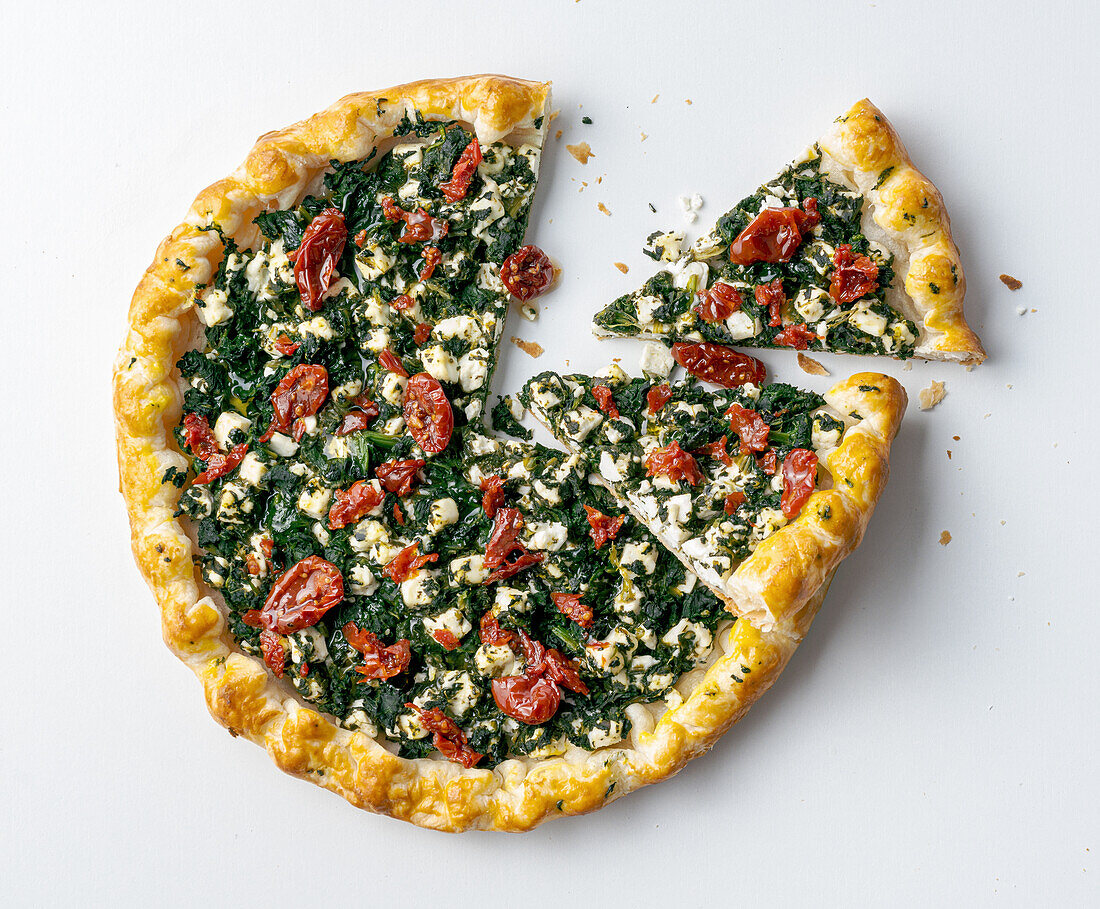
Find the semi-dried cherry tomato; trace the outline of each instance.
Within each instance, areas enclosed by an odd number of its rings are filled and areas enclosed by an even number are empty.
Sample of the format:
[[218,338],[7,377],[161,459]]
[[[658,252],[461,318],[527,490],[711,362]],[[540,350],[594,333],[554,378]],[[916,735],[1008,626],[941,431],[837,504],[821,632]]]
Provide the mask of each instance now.
[[267,431],[260,441],[267,441],[277,432],[285,433],[291,431],[291,426],[295,421],[316,414],[324,404],[329,394],[328,375],[326,368],[319,365],[300,364],[289,371],[278,384],[272,394],[271,399],[274,413],[272,421]]
[[724,346],[705,342],[695,343],[675,343],[672,348],[673,358],[691,374],[718,385],[730,388],[749,383],[759,386],[764,384],[767,370],[759,360]]
[[331,609],[344,599],[344,581],[339,569],[330,562],[318,556],[308,556],[291,567],[276,579],[257,619],[263,627],[280,634],[288,634],[314,625]]
[[804,234],[820,222],[816,199],[810,198],[803,203],[805,211],[795,208],[768,208],[757,215],[732,243],[729,250],[729,260],[735,264],[746,265],[756,262],[776,263],[789,260],[801,244]]
[[526,301],[543,293],[553,281],[553,264],[547,255],[536,245],[528,245],[521,248],[506,259],[501,267],[500,276],[507,290],[519,300]]
[[468,745],[465,735],[457,724],[437,708],[423,709],[410,702],[404,705],[416,712],[421,722],[432,734],[432,742],[434,747],[449,760],[459,763],[468,768],[474,767],[483,756]]
[[740,492],[732,492],[725,497],[724,504],[724,510],[727,515],[732,515],[737,511],[738,507],[746,501],[746,497],[744,493]]
[[330,529],[340,529],[357,522],[376,508],[383,502],[385,495],[381,488],[370,481],[360,480],[354,483],[346,490],[337,489],[334,494],[335,502],[330,508],[328,520]]
[[592,607],[581,602],[581,594],[552,593],[551,598],[557,610],[584,628],[590,628],[594,620]]
[[277,678],[282,678],[285,672],[286,652],[280,640],[280,635],[269,629],[265,628],[260,632],[259,639],[260,647],[264,662],[272,671]]
[[382,201],[383,215],[390,221],[404,221],[406,227],[398,238],[398,242],[405,243],[426,242],[440,239],[448,233],[450,225],[448,221],[434,219],[423,207],[411,212],[404,211],[391,197],[385,197]]
[[427,453],[439,453],[448,447],[454,428],[454,416],[451,404],[440,382],[425,371],[414,375],[408,380],[403,399],[403,413],[406,425],[417,444]]
[[379,362],[386,370],[403,378],[408,378],[409,375],[401,359],[388,348],[384,348],[379,355]]
[[375,469],[375,473],[386,490],[402,497],[411,492],[413,485],[418,479],[417,472],[427,464],[423,459],[403,459],[384,462]]
[[786,301],[786,296],[783,288],[782,279],[777,278],[768,284],[758,285],[754,288],[754,294],[757,304],[767,307],[769,312],[769,327],[779,327],[782,323],[782,308]]
[[561,699],[561,690],[553,680],[542,676],[533,679],[525,676],[507,676],[494,679],[491,686],[494,700],[501,711],[508,716],[528,725],[537,725],[547,722],[557,713]]
[[672,394],[670,386],[666,383],[662,383],[657,385],[653,385],[647,392],[647,404],[651,413],[657,413],[671,400]]
[[441,261],[442,257],[442,253],[438,247],[431,246],[424,249],[424,264],[419,276],[421,281],[428,281],[432,276],[436,268]]
[[853,302],[878,288],[877,278],[878,274],[878,266],[866,255],[853,256],[851,244],[842,244],[836,248],[834,255],[835,268],[830,284],[829,293],[837,301],[843,303]]
[[322,306],[322,297],[332,284],[336,266],[343,252],[347,237],[347,229],[343,213],[332,207],[323,210],[315,216],[306,229],[294,257],[294,273],[297,286],[303,302],[310,311],[319,311]]
[[697,294],[692,305],[692,310],[706,322],[715,323],[725,321],[732,313],[741,309],[743,302],[741,295],[732,285],[719,281],[707,290]]
[[454,166],[450,179],[440,184],[440,189],[449,202],[457,202],[465,197],[472,179],[482,158],[482,154],[479,141],[475,136],[460,155]]
[[737,403],[733,403],[724,415],[730,419],[731,430],[740,438],[740,453],[745,454],[766,451],[771,428],[756,411],[745,408]]
[[692,451],[693,456],[705,456],[719,461],[727,466],[732,463],[732,459],[727,450],[727,436],[723,435],[719,439],[706,444]]
[[411,647],[408,639],[402,639],[389,646],[384,646],[375,634],[366,630],[360,630],[354,623],[350,622],[343,626],[342,632],[350,645],[364,657],[364,665],[356,666],[355,670],[363,676],[362,682],[377,679],[390,679],[403,672],[408,668],[411,660]]
[[494,518],[504,499],[504,492],[505,480],[501,475],[495,474],[482,477],[480,484],[480,488],[483,494],[482,499],[482,506],[485,513],[490,519]]
[[810,343],[817,339],[817,334],[804,324],[798,323],[788,325],[775,335],[772,342],[777,345],[787,346],[797,350],[807,349]]
[[482,642],[494,646],[503,646],[509,644],[515,637],[512,633],[502,628],[491,609],[482,616],[480,623],[480,634]]
[[592,387],[591,391],[598,404],[599,409],[612,419],[619,419],[620,413],[614,402],[612,390],[607,385],[597,384]]
[[813,451],[802,449],[794,449],[784,459],[782,468],[783,478],[783,491],[781,499],[781,510],[787,518],[795,518],[815,490],[818,464],[818,457]]
[[704,478],[693,456],[681,448],[678,442],[674,441],[668,445],[662,448],[655,449],[648,454],[645,461],[647,476],[665,475],[675,483],[685,479],[692,487]]
[[590,527],[590,535],[595,543],[596,549],[600,549],[604,543],[615,538],[625,522],[625,517],[621,515],[612,517],[604,514],[585,503],[584,507]]
[[423,565],[438,561],[438,553],[418,554],[419,540],[405,547],[396,554],[382,570],[382,574],[389,576],[397,585],[416,576]]

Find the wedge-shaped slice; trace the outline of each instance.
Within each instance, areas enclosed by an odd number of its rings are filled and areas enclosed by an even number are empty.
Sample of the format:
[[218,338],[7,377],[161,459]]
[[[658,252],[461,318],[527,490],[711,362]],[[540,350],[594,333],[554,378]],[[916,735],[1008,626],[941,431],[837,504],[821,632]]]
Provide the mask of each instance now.
[[655,234],[650,237],[651,254],[669,263],[635,292],[622,296],[595,316],[595,333],[683,341],[700,341],[756,347],[778,347],[949,360],[970,364],[983,361],[986,353],[962,314],[966,282],[942,197],[934,185],[915,168],[891,123],[866,99],[838,119],[831,130],[784,171],[718,219],[716,226],[681,255],[679,234]]
[[615,366],[596,378],[547,372],[528,380],[521,399],[561,442],[584,458],[595,476],[735,613],[769,631],[798,615],[827,576],[858,544],[887,479],[889,449],[907,403],[904,390],[893,378],[871,373],[856,374],[821,396],[778,383],[759,388],[751,384],[710,392],[692,382],[655,384],[646,379],[629,379]]

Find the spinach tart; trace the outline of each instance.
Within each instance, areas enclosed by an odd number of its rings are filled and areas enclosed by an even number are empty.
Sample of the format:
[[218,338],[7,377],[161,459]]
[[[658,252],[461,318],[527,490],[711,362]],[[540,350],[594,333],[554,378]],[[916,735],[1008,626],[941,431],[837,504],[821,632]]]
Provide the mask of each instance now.
[[509,298],[528,299],[550,284],[553,268],[538,248],[522,245],[548,119],[549,86],[496,76],[422,82],[350,96],[304,122],[262,137],[237,172],[199,194],[186,219],[163,243],[132,299],[128,333],[115,366],[114,395],[121,487],[129,511],[134,555],[160,606],[165,642],[200,678],[211,714],[232,733],[263,745],[282,770],[338,793],[357,806],[439,830],[526,830],[548,817],[583,813],[675,772],[714,742],[775,680],[825,595],[826,580],[803,611],[766,632],[728,614],[716,598],[603,490],[592,486],[578,457],[485,435],[479,426]]
[[684,346],[693,342],[746,347],[785,348],[945,360],[974,365],[985,360],[985,351],[964,317],[965,278],[944,202],[937,188],[916,169],[893,126],[875,106],[863,99],[839,118],[828,132],[780,174],[734,206],[685,252],[681,250],[682,233],[658,231],[649,237],[646,253],[664,264],[642,287],[613,301],[594,317],[596,335],[650,338],[672,344],[674,356],[690,371],[693,352]]

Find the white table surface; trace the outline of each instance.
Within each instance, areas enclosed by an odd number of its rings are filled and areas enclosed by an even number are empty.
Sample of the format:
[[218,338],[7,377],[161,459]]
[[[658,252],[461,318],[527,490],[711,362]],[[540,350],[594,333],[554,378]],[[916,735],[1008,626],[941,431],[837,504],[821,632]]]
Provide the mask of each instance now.
[[[299,905],[334,900],[350,905],[1098,905],[1100,795],[1096,618],[1096,289],[1097,5],[1060,3],[573,3],[485,3],[267,4],[225,12],[233,4],[12,4],[0,35],[0,170],[9,207],[0,222],[6,310],[0,537],[6,592],[0,607],[7,709],[0,733],[0,905]],[[891,116],[914,157],[947,198],[968,279],[967,312],[991,356],[979,369],[822,356],[832,373],[879,368],[902,380],[913,402],[893,450],[893,477],[861,547],[842,567],[815,628],[773,691],[709,753],[678,776],[585,818],[554,821],[525,836],[436,834],[354,810],[334,796],[280,774],[260,749],[233,739],[208,717],[195,678],[162,646],[157,611],[131,560],[114,459],[108,376],[131,294],[158,241],[182,216],[195,192],[235,167],[258,135],[317,111],[347,92],[482,70],[553,80],[564,140],[550,143],[529,236],[563,263],[563,278],[534,325],[513,316],[507,330],[546,347],[537,362],[506,343],[499,392],[548,367],[594,370],[616,355],[633,368],[638,346],[592,340],[588,314],[650,274],[639,247],[652,229],[679,225],[678,194],[703,194],[700,228],[774,172],[864,94]],[[765,354],[772,375],[823,390],[830,380],[802,375],[790,354]],[[947,397],[933,412],[918,412],[915,395],[934,378],[947,382]],[[596,154],[582,167],[563,148],[583,138]],[[1024,281],[1014,294],[997,280],[1004,271]]]

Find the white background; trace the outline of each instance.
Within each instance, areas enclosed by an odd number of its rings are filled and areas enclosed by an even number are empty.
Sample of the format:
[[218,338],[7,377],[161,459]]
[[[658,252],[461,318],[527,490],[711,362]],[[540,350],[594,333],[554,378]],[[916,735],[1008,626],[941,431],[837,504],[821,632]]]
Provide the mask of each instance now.
[[[1097,905],[1100,809],[1096,605],[1096,289],[1097,5],[1050,3],[578,3],[203,4],[179,4],[9,4],[0,38],[0,171],[7,208],[0,222],[4,295],[0,556],[7,588],[0,611],[6,710],[0,729],[0,905],[479,905]],[[773,173],[852,103],[867,94],[894,120],[916,161],[947,198],[968,281],[967,312],[991,356],[977,369],[822,357],[833,373],[879,368],[903,380],[913,402],[894,448],[892,479],[862,546],[842,567],[815,628],[776,687],[713,750],[676,777],[585,818],[554,821],[527,835],[440,835],[354,810],[334,796],[280,774],[260,749],[233,739],[207,716],[196,679],[161,644],[157,610],[131,561],[114,460],[108,377],[131,294],[159,239],[180,220],[196,191],[234,168],[259,134],[306,116],[351,91],[483,70],[554,81],[564,140],[550,143],[529,236],[563,264],[563,278],[534,325],[513,316],[508,329],[547,348],[538,362],[506,343],[498,391],[548,367],[594,370],[616,355],[635,369],[637,347],[592,340],[589,314],[650,274],[639,247],[652,229],[680,224],[676,195],[698,192],[706,198],[699,229]],[[823,391],[831,380],[802,375],[790,354],[764,355],[773,375]],[[916,410],[916,392],[934,378],[947,382],[947,399],[929,414]],[[563,148],[583,138],[596,154],[583,168]],[[997,280],[1004,271],[1025,283],[1015,294]]]

